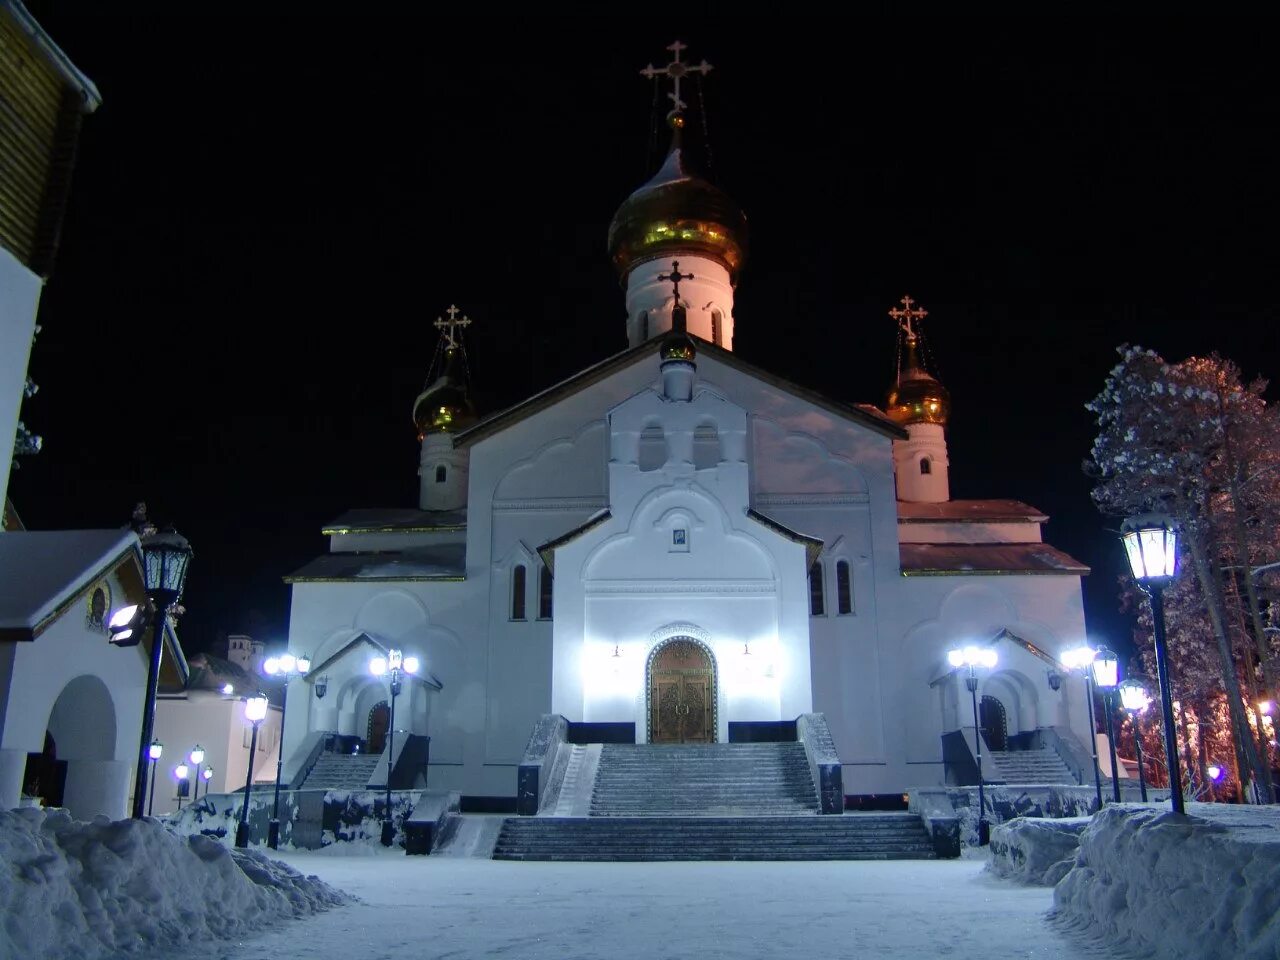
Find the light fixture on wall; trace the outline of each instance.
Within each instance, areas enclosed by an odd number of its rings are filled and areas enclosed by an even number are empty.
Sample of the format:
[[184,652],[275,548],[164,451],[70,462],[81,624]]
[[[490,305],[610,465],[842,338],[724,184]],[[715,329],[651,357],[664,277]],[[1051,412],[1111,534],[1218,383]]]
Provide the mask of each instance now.
[[1047,681],[1051,690],[1056,691],[1060,690],[1062,683],[1062,676],[1057,671],[1050,669],[1047,673]]
[[323,699],[327,693],[328,683],[328,675],[322,675],[315,683],[315,692],[317,699]]

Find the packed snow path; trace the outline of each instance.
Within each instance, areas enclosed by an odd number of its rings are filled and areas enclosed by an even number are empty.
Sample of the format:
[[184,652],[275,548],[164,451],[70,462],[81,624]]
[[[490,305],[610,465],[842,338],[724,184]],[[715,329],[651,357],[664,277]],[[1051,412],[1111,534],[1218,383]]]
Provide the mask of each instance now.
[[824,957],[972,960],[1035,958],[1042,960],[1107,957],[1054,928],[1044,917],[1052,904],[1052,889],[1021,886],[984,873],[982,860],[866,862],[519,863],[469,859],[381,855],[344,857],[288,852],[281,859],[361,899],[307,920],[285,922],[270,933],[237,941],[201,942],[200,957],[221,960],[401,960],[418,956],[434,960],[503,957],[527,960],[644,960]]

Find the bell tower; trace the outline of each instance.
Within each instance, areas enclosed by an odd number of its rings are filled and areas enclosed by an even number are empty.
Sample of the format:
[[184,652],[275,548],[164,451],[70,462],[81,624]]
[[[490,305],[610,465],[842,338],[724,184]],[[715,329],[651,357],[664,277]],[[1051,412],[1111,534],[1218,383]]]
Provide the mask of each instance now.
[[453,435],[476,422],[477,418],[469,396],[469,377],[466,354],[461,332],[473,322],[452,304],[446,311],[448,319],[438,317],[434,325],[441,333],[423,392],[414,401],[413,418],[421,446],[419,473],[420,481],[420,508],[424,510],[457,510],[466,507],[469,464],[468,450],[455,447]]
[[949,501],[948,459],[945,432],[950,410],[949,391],[927,371],[921,359],[922,335],[919,323],[929,312],[916,306],[912,297],[904,296],[901,301],[902,307],[889,309],[888,314],[898,324],[899,360],[896,381],[887,394],[886,411],[889,417],[908,431],[908,440],[894,440],[893,447],[897,496],[900,501],[936,503]]

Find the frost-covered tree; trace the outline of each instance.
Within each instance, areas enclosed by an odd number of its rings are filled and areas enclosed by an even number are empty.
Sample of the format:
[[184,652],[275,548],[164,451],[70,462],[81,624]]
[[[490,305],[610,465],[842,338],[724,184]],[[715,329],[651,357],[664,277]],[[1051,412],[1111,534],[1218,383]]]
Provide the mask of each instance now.
[[[1271,800],[1271,781],[1248,722],[1238,670],[1241,636],[1228,609],[1228,574],[1243,567],[1246,580],[1251,580],[1256,561],[1274,546],[1259,521],[1258,491],[1268,473],[1268,415],[1261,394],[1265,384],[1241,386],[1238,369],[1216,357],[1191,359],[1171,365],[1153,351],[1127,345],[1120,348],[1121,362],[1110,371],[1102,392],[1086,407],[1097,415],[1099,429],[1086,470],[1095,480],[1093,497],[1101,512],[1120,517],[1156,511],[1169,515],[1179,526],[1180,540],[1198,584],[1199,600],[1207,617],[1235,749],[1242,780],[1256,784],[1262,796]],[[1265,625],[1251,612],[1260,659],[1267,662]],[[1254,610],[1262,616],[1257,591],[1250,587],[1242,592],[1254,597]]]

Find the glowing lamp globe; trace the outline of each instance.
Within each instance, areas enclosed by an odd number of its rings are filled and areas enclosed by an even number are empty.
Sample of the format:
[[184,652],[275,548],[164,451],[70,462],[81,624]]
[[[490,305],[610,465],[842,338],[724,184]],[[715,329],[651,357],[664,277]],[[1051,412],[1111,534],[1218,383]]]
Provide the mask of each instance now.
[[257,724],[266,718],[268,709],[268,701],[266,696],[259,694],[246,699],[245,703],[244,714],[247,721]]
[[1118,691],[1124,709],[1131,713],[1140,713],[1148,707],[1151,701],[1144,684],[1135,679],[1128,679],[1119,684]]
[[206,782],[212,779],[214,772],[212,767],[207,767],[202,771],[201,776]]
[[1205,768],[1207,776],[1213,781],[1217,781],[1221,779],[1223,775],[1223,769],[1219,766],[1215,764],[1210,764]]
[[280,658],[274,657],[270,657],[265,660],[262,667],[263,672],[269,676],[273,676],[281,671]]
[[1093,648],[1086,646],[1081,646],[1064,651],[1061,655],[1060,662],[1069,669],[1083,669],[1089,666],[1094,660],[1096,652]]
[[1108,648],[1100,647],[1095,652],[1091,665],[1095,685],[1103,689],[1111,689],[1117,687],[1119,680],[1119,665],[1118,656]]
[[163,751],[163,745],[157,738],[150,743],[148,750],[149,759],[156,761],[161,758]]
[[388,669],[394,670],[401,669],[403,661],[402,652],[394,648],[388,651],[387,662]]
[[375,676],[383,676],[387,671],[388,667],[386,658],[380,657],[374,657],[369,662],[369,669],[371,674]]
[[144,562],[144,573],[147,592],[156,600],[157,608],[166,609],[175,602],[182,593],[192,552],[189,542],[171,528],[143,538],[141,543]]
[[416,674],[420,668],[420,662],[418,658],[413,656],[403,657],[403,671],[410,674]]
[[205,751],[197,744],[190,753],[188,758],[192,764],[198,766],[202,764],[205,757]]
[[1164,586],[1177,575],[1177,534],[1170,520],[1163,515],[1150,514],[1124,520],[1121,535],[1133,576],[1143,587]]
[[189,768],[187,764],[183,763],[176,766],[174,772],[175,778],[179,780],[187,779],[189,775]]
[[311,659],[305,654],[296,658],[296,669],[299,674],[305,674],[309,672],[311,667]]
[[286,674],[293,672],[297,663],[296,658],[291,654],[287,653],[282,655],[278,659],[278,667],[280,672]]

